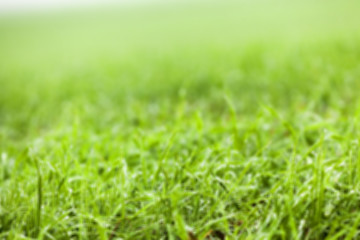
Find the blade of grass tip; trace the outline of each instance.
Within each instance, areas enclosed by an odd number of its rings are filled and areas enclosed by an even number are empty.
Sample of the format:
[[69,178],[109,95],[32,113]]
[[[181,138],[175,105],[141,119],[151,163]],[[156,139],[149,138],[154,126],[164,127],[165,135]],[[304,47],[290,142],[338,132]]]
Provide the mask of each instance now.
[[226,93],[224,96],[224,98],[227,104],[231,115],[233,126],[234,127],[236,128],[237,126],[237,118],[235,108],[230,98]]
[[167,179],[167,175],[166,172],[163,171],[163,168],[164,162],[168,155],[169,155],[170,149],[173,145],[173,143],[178,131],[176,128],[172,133],[167,142],[167,146],[163,153],[161,158],[160,161],[158,168],[154,176],[154,179],[157,179],[161,171],[162,171]]
[[234,106],[230,98],[226,93],[224,96],[224,98],[228,106],[230,112],[232,127],[232,131],[233,131],[235,147],[239,150],[241,150],[242,149],[244,145],[243,143],[243,139],[239,134],[238,128],[236,111]]
[[[295,167],[295,161],[297,149],[298,141],[297,142],[298,137],[295,130],[294,129],[290,123],[281,117],[279,113],[273,108],[267,105],[262,104],[262,107],[269,111],[272,115],[278,119],[282,124],[290,133],[292,137],[293,147],[291,158],[289,162],[288,171],[288,179],[289,187],[292,188],[293,179]],[[293,200],[293,192],[290,188],[289,190],[291,190],[290,193],[291,200]]]
[[289,121],[286,120],[282,117],[280,115],[275,109],[270,106],[265,104],[261,104],[262,107],[266,110],[272,115],[280,121],[284,127],[288,130],[292,137],[294,142],[296,142],[296,139],[297,135],[295,130]]

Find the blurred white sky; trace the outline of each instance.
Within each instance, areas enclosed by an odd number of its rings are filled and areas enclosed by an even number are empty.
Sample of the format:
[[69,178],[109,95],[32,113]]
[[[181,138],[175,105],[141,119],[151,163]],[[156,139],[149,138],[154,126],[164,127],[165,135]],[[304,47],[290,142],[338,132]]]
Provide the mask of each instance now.
[[116,4],[135,4],[149,2],[153,0],[0,0],[0,14],[13,13],[29,12],[38,11],[44,11],[60,9],[74,8],[95,7],[99,5]]

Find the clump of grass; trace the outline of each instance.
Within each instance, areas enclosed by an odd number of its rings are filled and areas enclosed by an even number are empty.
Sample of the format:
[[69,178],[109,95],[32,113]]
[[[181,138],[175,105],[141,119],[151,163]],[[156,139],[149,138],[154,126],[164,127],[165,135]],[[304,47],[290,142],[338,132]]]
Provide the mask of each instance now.
[[[8,62],[1,60],[0,82],[2,87],[0,98],[0,238],[9,239],[305,239],[351,239],[359,237],[359,190],[360,168],[359,143],[359,69],[360,47],[357,41],[346,38],[339,39],[325,31],[326,39],[311,40],[312,32],[298,43],[288,39],[261,42],[262,36],[251,44],[240,41],[239,35],[219,31],[235,38],[210,40],[200,47],[196,42],[177,42],[169,39],[177,48],[153,49],[159,39],[150,35],[146,47],[140,43],[123,42],[118,46],[133,46],[129,51],[106,52],[106,47],[100,48],[101,40],[96,41],[100,50],[78,49],[68,41],[64,47],[77,51],[81,57],[69,54],[83,63],[66,62],[52,44],[45,45],[42,51],[36,47],[41,41],[35,39],[33,45],[23,45],[19,53],[8,40],[28,33],[20,28],[3,28],[8,37],[3,44],[15,52],[7,50]],[[38,56],[33,62],[18,57],[22,50],[24,56]],[[51,48],[59,59],[50,58],[53,62],[45,60]],[[203,40],[215,33],[205,31]],[[64,27],[63,33],[73,32]],[[39,31],[39,38],[47,34]]]

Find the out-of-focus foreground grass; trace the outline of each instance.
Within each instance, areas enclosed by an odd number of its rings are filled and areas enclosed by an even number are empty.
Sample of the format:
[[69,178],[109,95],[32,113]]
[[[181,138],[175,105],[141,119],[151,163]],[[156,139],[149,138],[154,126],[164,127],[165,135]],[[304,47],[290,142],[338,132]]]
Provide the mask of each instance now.
[[0,23],[0,238],[15,239],[272,239],[350,239],[359,237],[360,171],[359,141],[360,33],[360,3],[353,1],[286,2],[282,1],[245,1],[241,2],[149,4],[110,9],[25,16],[2,16]]

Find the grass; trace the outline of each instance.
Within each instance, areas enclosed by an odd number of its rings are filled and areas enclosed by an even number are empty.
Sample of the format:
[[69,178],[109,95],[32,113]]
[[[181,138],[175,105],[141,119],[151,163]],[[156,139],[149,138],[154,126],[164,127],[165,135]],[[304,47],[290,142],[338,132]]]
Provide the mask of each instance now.
[[359,153],[360,115],[360,56],[358,3],[349,1],[325,3],[232,3],[212,5],[190,4],[128,7],[124,10],[107,10],[101,13],[59,13],[52,16],[3,17],[0,23],[0,151],[0,239],[312,239],[356,239],[360,237],[359,205],[360,201],[360,157]]

